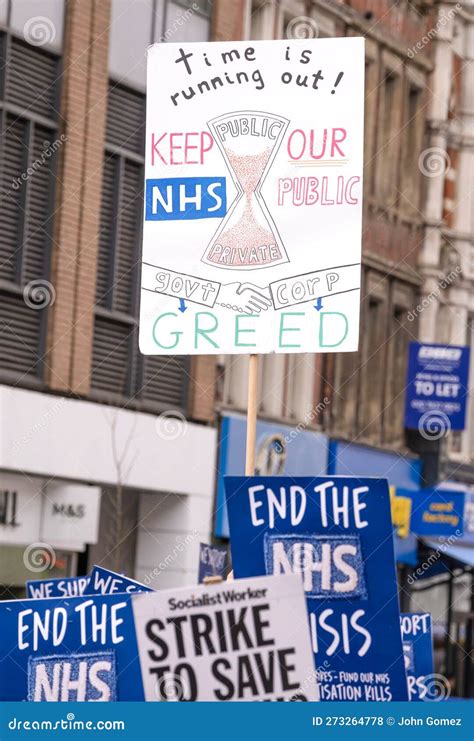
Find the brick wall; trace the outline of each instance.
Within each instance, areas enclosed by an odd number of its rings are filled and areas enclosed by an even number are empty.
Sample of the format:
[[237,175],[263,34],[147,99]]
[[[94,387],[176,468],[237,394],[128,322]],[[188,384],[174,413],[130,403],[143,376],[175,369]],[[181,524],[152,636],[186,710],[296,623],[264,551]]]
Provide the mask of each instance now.
[[47,383],[53,389],[85,394],[89,392],[92,343],[93,317],[99,222],[108,67],[108,29],[110,14],[110,0],[70,0],[67,7],[61,105],[61,128],[66,141],[59,154],[58,185],[55,207],[56,215],[51,279],[56,291],[56,300],[50,311],[47,353]]
[[209,355],[207,356],[194,356],[191,363],[191,376],[189,390],[189,396],[188,409],[190,417],[199,421],[206,421],[211,422],[214,418],[214,408],[216,391],[217,371],[217,361],[216,356]]
[[211,39],[214,41],[221,41],[238,40],[242,39],[244,31],[244,23],[246,0],[219,0],[214,3],[211,31]]
[[402,0],[398,2],[391,0],[345,0],[344,4],[354,9],[378,31],[391,34],[394,38],[410,46],[416,43],[433,25],[433,10],[431,0]]

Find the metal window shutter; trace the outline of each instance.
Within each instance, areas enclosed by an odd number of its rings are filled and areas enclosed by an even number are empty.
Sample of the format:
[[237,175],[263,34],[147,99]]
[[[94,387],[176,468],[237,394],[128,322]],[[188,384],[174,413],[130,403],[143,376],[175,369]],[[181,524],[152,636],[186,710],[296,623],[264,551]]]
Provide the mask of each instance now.
[[26,122],[9,114],[6,118],[6,128],[2,169],[1,195],[0,206],[0,277],[11,281],[15,281],[15,266],[19,241],[20,224],[23,217],[22,210],[22,197],[25,184],[21,183],[18,188],[12,186],[24,171],[26,156]]
[[[140,241],[143,206],[143,165],[127,155],[128,152],[143,156],[145,113],[145,96],[117,85],[111,84],[109,88],[107,115],[107,145],[124,150],[114,155],[106,151],[103,187],[100,246],[98,261],[97,294],[96,303],[100,306],[110,306],[103,298],[108,291],[113,293],[112,310],[131,317],[136,315],[141,248]],[[95,321],[92,388],[115,396],[132,397],[149,409],[184,409],[186,401],[188,359],[184,357],[157,356],[143,357],[138,350],[138,334],[136,326],[116,318],[106,318],[97,313]],[[110,285],[111,275],[110,262],[115,255],[115,284]],[[120,193],[119,204],[115,203],[118,188]],[[116,233],[116,244],[112,243]]]
[[44,51],[24,43],[18,39],[12,37],[11,44],[11,55],[7,65],[6,86],[6,98],[21,107],[48,118],[56,119],[57,115],[56,104],[56,83],[58,75],[58,62],[56,58]]
[[121,195],[119,205],[119,218],[118,243],[116,247],[117,255],[114,294],[114,309],[129,314],[133,312],[133,293],[139,266],[139,258],[140,246],[138,242],[141,234],[140,221],[143,209],[142,202],[142,166],[134,162],[125,161],[121,189]]
[[95,323],[92,369],[92,387],[112,395],[127,396],[129,383],[128,372],[131,342],[134,331],[134,326],[98,316],[96,316]]
[[25,236],[24,249],[23,277],[25,283],[38,278],[44,278],[46,265],[45,256],[49,246],[48,219],[50,196],[51,165],[52,157],[44,158],[44,153],[54,140],[54,134],[49,130],[40,126],[36,126],[34,132],[31,161],[36,164],[34,171],[29,177],[28,222],[28,230]]
[[35,310],[28,307],[24,302],[23,297],[0,292],[0,361],[2,370],[34,376],[39,375],[38,341],[43,310]]
[[145,95],[138,93],[115,84],[110,84],[109,89],[107,107],[107,122],[106,137],[109,144],[131,151],[142,156],[145,131]]
[[170,409],[180,410],[184,409],[186,399],[188,359],[184,356],[148,356],[143,359],[143,380],[140,399],[158,403]]
[[114,196],[116,184],[118,158],[113,155],[107,154],[104,163],[102,186],[102,193],[99,242],[96,283],[96,304],[104,307],[108,306],[109,290],[110,259],[112,251],[112,245],[113,225],[115,220],[114,207]]

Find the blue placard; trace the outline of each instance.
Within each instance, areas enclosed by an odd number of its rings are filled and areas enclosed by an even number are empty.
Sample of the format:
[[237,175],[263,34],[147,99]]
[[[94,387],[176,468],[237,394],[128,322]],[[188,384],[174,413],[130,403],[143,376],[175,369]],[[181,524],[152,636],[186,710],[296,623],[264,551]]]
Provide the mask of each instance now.
[[146,179],[146,203],[145,220],[149,221],[198,219],[222,217],[226,215],[226,177],[183,177],[180,178]]
[[[421,476],[421,461],[417,458],[346,441],[331,440],[327,473],[331,475],[360,476],[370,476],[382,478],[386,478],[391,486],[396,488],[395,494],[399,495],[399,488],[415,491],[419,491]],[[404,537],[399,536],[396,528],[394,528],[394,539],[395,555],[398,562],[415,566],[417,562],[417,537],[409,533]]]
[[[258,421],[257,426],[256,461],[256,472],[260,475],[283,475],[292,476],[301,475],[316,476],[326,474],[329,448],[328,436],[309,430],[301,429],[282,424]],[[240,415],[225,415],[222,419],[220,432],[218,474],[215,521],[215,536],[229,539],[229,528],[225,498],[224,477],[228,475],[240,475],[245,469],[246,431],[246,418]],[[315,410],[313,414],[308,416],[308,422],[315,418],[319,412]]]
[[0,602],[0,623],[2,635],[0,650],[0,701],[21,701],[26,700],[58,702],[129,700],[138,701],[144,698],[130,595],[124,594],[58,599],[17,600]]
[[235,578],[297,571],[302,575],[307,601],[311,635],[320,690],[321,700],[407,700],[407,691],[401,640],[389,494],[386,479],[335,477],[226,477],[225,482],[230,528],[232,558]]
[[400,618],[401,630],[409,697],[413,701],[441,699],[438,695],[440,689],[435,686],[432,632],[431,615],[427,613],[401,613]]
[[461,538],[464,528],[464,506],[465,496],[464,492],[445,489],[431,488],[425,488],[416,493],[404,491],[403,496],[410,496],[412,501],[410,524],[410,530],[414,533],[421,536],[447,536],[454,535]]
[[138,582],[123,575],[96,565],[92,570],[89,578],[89,582],[84,591],[85,595],[109,594],[122,593],[149,592],[155,591],[150,588]]
[[70,577],[49,579],[37,580],[30,580],[26,582],[26,589],[27,597],[35,599],[57,597],[69,597],[82,595],[89,582],[89,576],[80,576],[76,577]]
[[462,346],[452,346],[411,342],[409,348],[405,413],[405,427],[418,430],[431,439],[438,439],[451,430],[464,430],[469,380],[469,348]]
[[227,548],[220,546],[213,546],[201,543],[200,542],[199,558],[198,583],[202,583],[206,577],[212,577],[219,576],[224,578],[225,574],[227,558]]

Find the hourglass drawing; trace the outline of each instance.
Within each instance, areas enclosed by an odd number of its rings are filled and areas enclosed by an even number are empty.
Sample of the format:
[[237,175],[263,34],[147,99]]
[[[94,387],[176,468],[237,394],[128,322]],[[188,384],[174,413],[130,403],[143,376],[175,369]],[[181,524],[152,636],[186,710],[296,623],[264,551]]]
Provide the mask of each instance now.
[[224,158],[237,190],[237,195],[202,257],[203,262],[220,268],[248,270],[272,266],[288,262],[288,258],[280,236],[263,197],[261,190],[290,121],[274,114],[252,111],[240,111],[222,115],[208,122],[208,126]]

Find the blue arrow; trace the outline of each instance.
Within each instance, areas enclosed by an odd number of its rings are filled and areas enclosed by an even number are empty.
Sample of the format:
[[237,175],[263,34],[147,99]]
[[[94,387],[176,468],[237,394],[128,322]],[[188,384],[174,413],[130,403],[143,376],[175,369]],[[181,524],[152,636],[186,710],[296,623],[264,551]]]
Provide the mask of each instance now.
[[179,309],[180,312],[184,313],[187,309],[188,308],[185,303],[184,299],[180,298],[179,301],[180,302]]
[[323,307],[321,298],[319,298],[316,300],[316,304],[314,306],[315,309],[319,312]]

